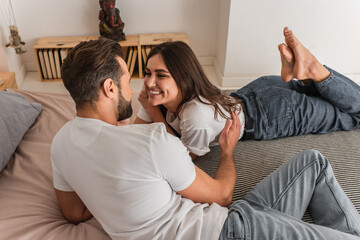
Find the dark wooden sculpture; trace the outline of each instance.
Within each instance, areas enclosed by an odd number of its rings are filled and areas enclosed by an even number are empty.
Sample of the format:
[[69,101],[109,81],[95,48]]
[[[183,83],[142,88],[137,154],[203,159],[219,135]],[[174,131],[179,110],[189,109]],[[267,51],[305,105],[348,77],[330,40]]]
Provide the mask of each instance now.
[[126,37],[123,31],[125,23],[121,20],[120,14],[120,10],[119,9],[115,7],[115,0],[99,0],[99,2],[101,9],[99,12],[99,21],[100,19],[99,28],[100,34],[103,38],[104,37],[118,41],[124,40],[127,38]]

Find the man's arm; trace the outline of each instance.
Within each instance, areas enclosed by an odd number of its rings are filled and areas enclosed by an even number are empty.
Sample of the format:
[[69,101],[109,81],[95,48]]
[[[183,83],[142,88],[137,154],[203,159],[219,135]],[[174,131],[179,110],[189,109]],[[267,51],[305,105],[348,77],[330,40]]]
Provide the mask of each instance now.
[[59,202],[59,204],[63,214],[67,220],[69,222],[75,224],[85,221],[91,218],[92,216],[91,212],[90,212],[82,201],[76,193],[77,192],[68,192],[62,191],[55,189],[56,195]]
[[227,120],[224,128],[220,135],[219,141],[221,152],[219,167],[213,178],[196,166],[195,165],[196,177],[192,184],[184,190],[176,192],[183,197],[193,200],[195,202],[211,204],[215,202],[222,206],[228,206],[232,201],[232,197],[236,181],[236,173],[233,152],[240,134],[240,122],[238,116],[234,113],[232,113],[232,120]]

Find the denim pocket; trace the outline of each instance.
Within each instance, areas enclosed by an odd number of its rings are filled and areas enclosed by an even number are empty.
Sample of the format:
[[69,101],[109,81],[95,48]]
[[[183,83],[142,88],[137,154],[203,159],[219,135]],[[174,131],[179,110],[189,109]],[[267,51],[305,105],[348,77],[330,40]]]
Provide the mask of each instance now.
[[227,221],[227,230],[228,228],[227,237],[229,239],[237,239],[241,240],[245,239],[245,227],[244,220],[241,215],[237,210],[234,210],[229,213]]
[[264,132],[264,139],[270,139],[288,136],[291,128],[290,122],[292,115],[292,111],[293,105],[290,96],[286,92],[289,90],[287,89],[276,87],[271,87],[262,89],[256,93],[256,101],[262,120]]

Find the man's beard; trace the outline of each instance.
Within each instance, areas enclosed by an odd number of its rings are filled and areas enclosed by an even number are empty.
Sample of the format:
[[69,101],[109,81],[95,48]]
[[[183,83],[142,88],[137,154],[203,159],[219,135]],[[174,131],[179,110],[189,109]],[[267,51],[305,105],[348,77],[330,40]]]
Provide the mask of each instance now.
[[118,117],[117,121],[121,121],[125,119],[130,118],[132,116],[133,110],[131,104],[131,99],[129,102],[125,100],[125,99],[121,94],[121,92],[119,92],[118,112]]

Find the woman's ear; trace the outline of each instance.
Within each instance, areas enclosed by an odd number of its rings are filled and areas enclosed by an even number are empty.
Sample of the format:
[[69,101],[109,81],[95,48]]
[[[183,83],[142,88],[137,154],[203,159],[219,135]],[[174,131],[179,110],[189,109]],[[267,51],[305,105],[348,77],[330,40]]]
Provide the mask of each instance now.
[[114,98],[116,96],[115,91],[116,85],[112,79],[111,78],[107,78],[104,82],[102,86],[102,90],[105,96],[110,98]]

